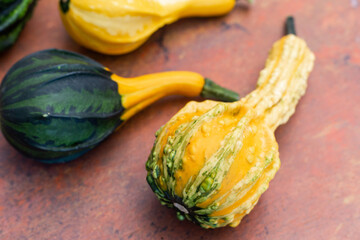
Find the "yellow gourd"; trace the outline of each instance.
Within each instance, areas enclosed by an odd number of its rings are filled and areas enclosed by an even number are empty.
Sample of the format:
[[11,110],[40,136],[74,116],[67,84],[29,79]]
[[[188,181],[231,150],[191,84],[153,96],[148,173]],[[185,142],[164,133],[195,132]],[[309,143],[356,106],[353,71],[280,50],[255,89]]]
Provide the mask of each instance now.
[[60,11],[63,22],[68,32],[76,42],[84,46],[95,51],[107,54],[124,54],[133,51],[145,42],[156,30],[181,18],[195,16],[201,17],[222,15],[230,11],[235,5],[236,0],[135,0],[131,1],[127,0],[113,0],[109,1],[101,0],[60,0]]
[[[261,72],[256,89],[238,102],[230,103],[223,103],[214,101],[194,102],[189,103],[158,131],[155,143],[146,165],[148,173],[147,181],[163,205],[176,208],[179,219],[187,219],[199,224],[205,228],[214,228],[229,225],[233,227],[237,226],[245,215],[249,213],[258,201],[260,196],[268,187],[270,181],[280,167],[278,145],[275,139],[274,132],[279,125],[286,123],[290,116],[294,113],[296,105],[306,89],[308,76],[313,67],[315,57],[303,40],[293,34],[288,34],[273,45],[266,63],[265,67]],[[288,29],[293,29],[292,18],[287,21]]]

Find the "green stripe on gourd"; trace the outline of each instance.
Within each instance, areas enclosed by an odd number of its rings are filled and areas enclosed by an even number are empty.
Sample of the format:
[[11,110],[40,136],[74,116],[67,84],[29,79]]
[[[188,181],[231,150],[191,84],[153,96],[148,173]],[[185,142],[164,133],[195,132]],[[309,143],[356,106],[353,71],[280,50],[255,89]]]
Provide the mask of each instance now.
[[37,0],[19,0],[15,1],[5,1],[0,4],[0,52],[6,49],[15,43],[26,23],[30,19],[33,10],[36,4]]
[[[204,201],[214,193],[214,192],[220,185],[226,175],[227,172],[231,166],[236,156],[239,152],[242,147],[242,141],[244,137],[244,133],[246,126],[249,122],[251,118],[245,115],[238,123],[236,127],[222,140],[221,145],[217,151],[208,159],[203,167],[195,179],[187,189],[184,189],[183,196],[183,201],[187,206],[192,207],[199,203]],[[205,180],[210,177],[212,180],[212,183],[209,189],[203,189],[203,184]],[[212,178],[211,174],[216,175]],[[250,111],[247,115],[251,115]]]
[[16,22],[25,17],[27,13],[29,8],[34,2],[33,0],[21,0],[23,1],[19,1],[15,2],[18,4],[13,4],[6,9],[2,11],[1,10],[0,21],[0,32],[4,31],[5,30]]
[[[184,156],[186,148],[191,138],[196,131],[201,127],[204,122],[207,122],[221,114],[226,110],[226,105],[219,104],[219,106],[214,108],[210,111],[200,117],[194,119],[186,125],[185,130],[178,129],[179,132],[173,140],[174,144],[171,146],[169,146],[169,149],[176,149],[175,156],[171,158],[170,154],[175,151],[165,151],[163,156],[164,161],[163,166],[165,166],[164,171],[164,176],[168,185],[168,189],[175,189],[176,180],[174,176],[176,170],[181,169],[182,160]],[[170,168],[166,160],[170,158],[172,163]],[[170,174],[168,173],[170,169]],[[172,192],[174,196],[175,194]],[[166,145],[164,149],[165,150]]]

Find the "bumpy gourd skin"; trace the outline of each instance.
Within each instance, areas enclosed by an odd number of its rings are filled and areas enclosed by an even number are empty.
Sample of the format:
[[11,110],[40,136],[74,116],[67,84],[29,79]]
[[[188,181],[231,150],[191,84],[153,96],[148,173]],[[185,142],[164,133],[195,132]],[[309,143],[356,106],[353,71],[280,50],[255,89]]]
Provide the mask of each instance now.
[[275,43],[266,62],[266,66],[260,73],[257,89],[236,103],[222,103],[214,101],[190,102],[165,125],[158,131],[155,143],[146,165],[148,172],[147,181],[163,205],[176,208],[179,219],[187,219],[197,223],[206,228],[214,228],[229,225],[233,227],[237,226],[243,217],[250,212],[268,186],[280,166],[278,147],[274,134],[276,128],[287,121],[294,112],[297,103],[306,90],[308,76],[313,67],[315,57],[302,39],[290,34]]
[[102,0],[60,0],[60,11],[63,22],[67,30],[74,40],[80,44],[92,50],[107,54],[124,54],[133,51],[145,42],[156,30],[181,18],[195,16],[201,17],[222,15],[230,11],[235,6],[235,0],[136,0],[132,1],[124,0],[111,0],[106,1]]

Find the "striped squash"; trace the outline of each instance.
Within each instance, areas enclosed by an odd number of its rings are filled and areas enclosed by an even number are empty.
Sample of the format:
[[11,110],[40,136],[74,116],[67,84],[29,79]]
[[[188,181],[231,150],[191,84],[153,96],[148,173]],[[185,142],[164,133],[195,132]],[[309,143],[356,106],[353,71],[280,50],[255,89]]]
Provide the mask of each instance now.
[[[163,205],[176,209],[179,220],[186,219],[199,224],[205,228],[215,228],[229,225],[233,227],[237,226],[243,217],[251,211],[273,178],[280,166],[278,147],[274,134],[275,129],[281,124],[286,123],[290,116],[294,113],[296,105],[306,89],[308,76],[314,65],[314,56],[304,41],[293,34],[289,34],[275,43],[266,62],[265,68],[260,73],[257,89],[236,103],[222,103],[208,100],[200,103],[194,102],[189,103],[158,131],[154,146],[146,164],[147,172],[147,180],[150,186]],[[292,26],[292,19],[288,18],[288,25]],[[295,33],[292,27],[288,27],[290,33]]]
[[0,52],[8,48],[13,45],[18,38],[27,21],[30,19],[32,12],[36,4],[36,0],[1,0],[0,3]]
[[11,68],[2,81],[0,88],[0,120],[2,132],[8,141],[16,148],[30,157],[49,163],[70,161],[96,146],[107,137],[125,121],[148,105],[159,99],[168,95],[176,94],[188,96],[201,96],[228,101],[234,101],[238,99],[238,95],[217,85],[199,74],[191,72],[180,71],[157,73],[131,78],[122,78],[93,60],[78,54],[61,50],[51,49],[34,53],[22,59]]

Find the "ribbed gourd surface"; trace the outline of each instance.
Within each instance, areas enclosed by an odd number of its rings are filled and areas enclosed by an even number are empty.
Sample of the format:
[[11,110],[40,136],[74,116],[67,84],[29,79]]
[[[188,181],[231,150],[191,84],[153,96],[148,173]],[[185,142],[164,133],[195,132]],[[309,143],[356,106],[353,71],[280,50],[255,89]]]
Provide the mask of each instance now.
[[189,103],[158,131],[155,143],[147,164],[148,175],[147,179],[153,190],[164,205],[176,208],[179,219],[187,219],[197,223],[206,228],[214,228],[229,225],[233,227],[237,226],[243,217],[251,211],[269,185],[280,166],[278,146],[274,134],[275,129],[280,125],[286,123],[295,110],[298,101],[305,92],[307,85],[307,78],[313,67],[315,57],[302,39],[291,34],[284,37],[275,43],[266,62],[265,68],[261,71],[256,89],[238,102],[230,103],[222,103],[214,101],[194,102]]

